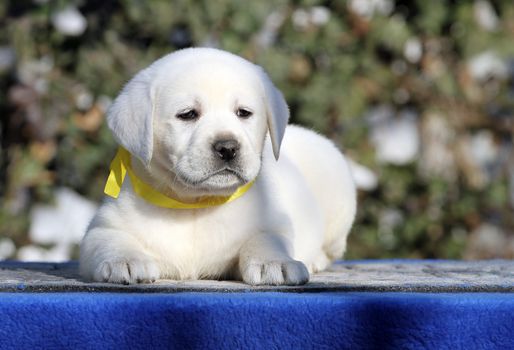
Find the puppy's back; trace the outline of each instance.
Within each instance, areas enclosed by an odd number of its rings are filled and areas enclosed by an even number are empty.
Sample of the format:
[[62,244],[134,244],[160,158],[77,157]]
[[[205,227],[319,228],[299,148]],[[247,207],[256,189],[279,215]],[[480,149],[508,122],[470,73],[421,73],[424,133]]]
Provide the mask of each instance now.
[[303,175],[324,214],[325,228],[323,248],[329,259],[341,258],[346,248],[346,239],[354,220],[356,209],[356,190],[350,170],[345,157],[330,140],[310,130],[289,124],[282,145],[282,155],[288,157],[298,168]]

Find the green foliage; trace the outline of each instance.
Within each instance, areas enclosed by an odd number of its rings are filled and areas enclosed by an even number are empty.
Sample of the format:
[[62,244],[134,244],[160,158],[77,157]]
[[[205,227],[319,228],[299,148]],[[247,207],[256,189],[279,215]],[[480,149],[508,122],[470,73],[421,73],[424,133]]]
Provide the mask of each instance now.
[[[279,1],[142,1],[136,0],[82,1],[12,1],[0,2],[0,46],[15,53],[15,63],[0,67],[1,168],[0,179],[0,235],[12,236],[18,246],[27,244],[28,214],[35,203],[51,201],[53,191],[59,186],[67,186],[92,199],[100,201],[107,168],[116,146],[103,120],[107,103],[133,74],[164,54],[184,47],[210,45],[231,51],[262,65],[285,95],[291,107],[293,121],[313,128],[327,135],[356,161],[369,167],[378,177],[378,186],[372,190],[360,192],[358,217],[349,244],[348,256],[352,258],[403,257],[460,258],[466,252],[474,230],[483,223],[493,223],[509,237],[514,228],[512,209],[514,167],[512,151],[514,32],[514,7],[511,0],[479,1],[379,1],[383,6],[367,14],[359,12],[350,1],[283,0]],[[398,114],[406,110],[414,111],[421,140],[417,159],[397,165],[377,160],[377,148],[370,137],[373,127],[367,117],[375,107],[386,105]],[[447,151],[453,158],[440,172],[449,171],[452,175],[442,175],[423,157],[442,140],[430,138],[428,124],[434,113],[443,119],[450,136]],[[73,37],[61,32],[52,24],[52,15],[68,6],[76,6],[88,22],[85,32]],[[471,70],[470,62],[483,52],[492,52],[501,62],[501,72],[478,79]],[[489,146],[497,151],[496,158],[481,162],[470,150],[475,139],[483,130],[493,135]],[[498,22],[490,28],[479,22],[478,3],[486,3]],[[410,42],[419,50],[419,57],[407,57],[406,48]]]

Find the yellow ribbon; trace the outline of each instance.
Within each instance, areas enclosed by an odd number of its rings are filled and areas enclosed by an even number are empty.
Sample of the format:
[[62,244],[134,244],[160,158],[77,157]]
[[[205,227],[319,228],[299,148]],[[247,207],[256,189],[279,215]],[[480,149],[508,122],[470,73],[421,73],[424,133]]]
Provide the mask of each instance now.
[[118,198],[124,179],[128,172],[134,192],[147,201],[157,206],[174,209],[191,209],[206,208],[216,206],[230,202],[242,196],[253,185],[254,181],[240,187],[230,196],[216,196],[206,197],[194,203],[185,203],[167,196],[159,192],[141,180],[133,171],[131,167],[131,155],[126,149],[119,147],[118,151],[110,166],[110,172],[105,186],[104,193],[114,198]]

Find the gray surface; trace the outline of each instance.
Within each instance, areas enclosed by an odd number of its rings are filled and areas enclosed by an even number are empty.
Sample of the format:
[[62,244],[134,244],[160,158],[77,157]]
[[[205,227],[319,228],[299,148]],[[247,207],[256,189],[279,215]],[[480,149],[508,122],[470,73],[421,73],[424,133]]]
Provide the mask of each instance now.
[[23,263],[11,261],[0,262],[0,292],[139,292],[165,292],[169,293],[190,291],[199,292],[251,292],[266,291],[289,292],[354,291],[409,292],[514,292],[514,261],[497,260],[472,262],[452,261],[430,261],[386,260],[384,261],[356,261],[338,262],[325,272],[313,275],[308,285],[291,287],[279,286],[267,286],[253,287],[237,281],[182,281],[160,280],[152,284],[128,285],[119,285],[104,283],[89,283],[82,280],[78,274],[78,266],[76,262],[64,263]]

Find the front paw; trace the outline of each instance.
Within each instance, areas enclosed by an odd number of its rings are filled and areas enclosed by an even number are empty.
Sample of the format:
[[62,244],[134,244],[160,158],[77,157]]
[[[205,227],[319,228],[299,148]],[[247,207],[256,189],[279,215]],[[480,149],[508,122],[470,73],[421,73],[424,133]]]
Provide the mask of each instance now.
[[119,283],[124,284],[147,283],[153,282],[159,278],[160,273],[159,268],[156,262],[149,258],[141,257],[137,258],[118,258],[104,261],[98,265],[94,274],[94,280],[100,282]]
[[307,283],[309,279],[309,272],[302,262],[294,260],[259,261],[258,259],[251,259],[242,266],[241,271],[242,277],[244,282],[253,285],[299,285]]

